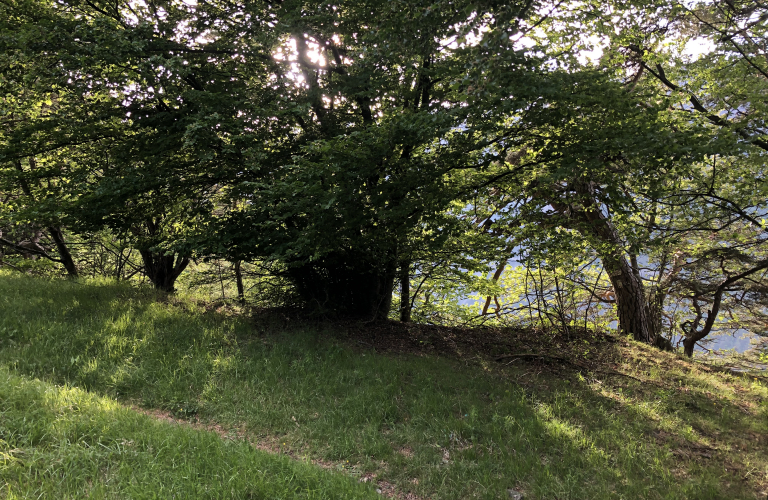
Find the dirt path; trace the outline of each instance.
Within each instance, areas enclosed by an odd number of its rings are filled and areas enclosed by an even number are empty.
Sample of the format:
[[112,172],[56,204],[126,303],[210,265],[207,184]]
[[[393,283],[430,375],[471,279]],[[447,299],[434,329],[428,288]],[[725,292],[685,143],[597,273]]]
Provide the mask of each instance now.
[[[170,412],[156,409],[146,409],[131,404],[130,408],[151,418],[173,424],[185,426],[198,430],[213,432],[219,435],[221,439],[244,441],[258,450],[277,455],[285,455],[297,461],[305,461],[327,470],[343,471],[342,464],[314,458],[289,450],[280,447],[279,440],[275,438],[256,440],[246,432],[241,429],[233,429],[227,430],[219,424],[209,423],[179,419],[173,416]],[[426,500],[410,492],[404,492],[391,483],[383,480],[377,480],[377,475],[370,473],[360,475],[359,481],[374,484],[378,491],[383,497],[399,500]]]

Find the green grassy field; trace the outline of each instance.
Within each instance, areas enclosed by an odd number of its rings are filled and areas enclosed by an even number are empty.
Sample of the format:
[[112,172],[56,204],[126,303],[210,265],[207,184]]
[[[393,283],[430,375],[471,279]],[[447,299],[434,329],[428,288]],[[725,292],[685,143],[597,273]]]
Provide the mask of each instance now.
[[[674,499],[764,498],[768,492],[768,390],[764,381],[712,372],[699,364],[622,340],[612,345],[612,361],[593,371],[524,362],[501,365],[477,356],[461,359],[430,356],[379,354],[350,345],[340,336],[305,327],[264,330],[250,319],[208,311],[189,300],[161,301],[150,291],[103,283],[48,281],[0,273],[0,497],[25,498],[374,498],[378,487],[384,494],[401,498],[510,498],[509,489],[524,493],[526,499]],[[190,425],[169,424],[170,417]]]

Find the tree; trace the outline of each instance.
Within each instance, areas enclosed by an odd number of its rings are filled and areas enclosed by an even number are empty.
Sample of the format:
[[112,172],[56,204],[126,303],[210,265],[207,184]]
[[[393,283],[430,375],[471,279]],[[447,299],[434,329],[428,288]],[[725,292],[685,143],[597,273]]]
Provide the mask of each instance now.
[[[684,242],[684,261],[678,265],[679,285],[690,302],[692,318],[684,323],[685,332],[684,351],[690,357],[696,343],[712,331],[722,310],[728,310],[735,326],[734,311],[738,304],[756,306],[764,301],[764,251],[767,189],[764,160],[768,147],[766,140],[764,95],[768,70],[765,66],[766,17],[768,6],[752,2],[716,2],[674,3],[654,6],[664,14],[655,18],[646,11],[632,33],[622,35],[626,59],[637,66],[637,79],[645,73],[644,83],[672,96],[679,112],[687,114],[690,122],[708,126],[717,146],[703,163],[683,174],[683,181],[674,183],[675,191],[660,195],[653,202],[661,205],[668,215],[657,220],[657,229],[673,240]],[[656,32],[676,40],[681,48],[694,44],[709,46],[700,57],[693,57],[680,50],[663,50]],[[704,303],[712,305],[707,312],[701,310]],[[751,313],[760,315],[759,306]]]
[[[69,277],[77,277],[79,272],[62,230],[62,213],[57,203],[62,191],[60,171],[65,167],[66,160],[57,154],[46,154],[38,158],[34,155],[24,156],[12,156],[0,169],[0,193],[4,194],[3,209],[0,213],[0,226],[4,226],[7,237],[16,225],[24,225],[32,228],[32,232],[25,241],[13,242],[4,237],[0,243],[12,249],[26,253],[35,258],[40,256],[62,265]],[[52,104],[45,101],[46,97],[26,92],[22,89],[17,89],[15,95],[4,95],[2,111],[5,119],[0,124],[7,130],[33,119],[37,115],[47,112]],[[52,255],[40,245],[40,240],[45,232],[50,239],[59,257]]]
[[[499,42],[531,8],[531,4],[445,2],[343,2],[338,4],[279,2],[254,3],[249,5],[164,3],[160,5],[83,3],[64,4],[43,2],[4,6],[10,24],[6,45],[29,60],[45,56],[53,64],[25,67],[67,97],[53,115],[19,128],[10,141],[28,152],[88,142],[104,154],[83,157],[85,169],[77,190],[86,193],[77,206],[105,204],[100,216],[114,230],[116,217],[159,191],[158,178],[169,189],[155,206],[195,204],[198,192],[204,192],[208,220],[191,237],[168,242],[164,249],[281,260],[305,301],[337,314],[366,317],[384,317],[389,307],[395,273],[407,242],[440,220],[452,197],[448,173],[468,165],[487,145],[451,136],[465,119],[459,83],[465,68],[480,52],[463,41],[468,35]],[[112,209],[105,189],[118,187]],[[140,180],[134,173],[153,168],[153,175]],[[33,131],[41,138],[36,141],[25,140]]]
[[[495,168],[475,184],[485,188],[492,212],[498,214],[488,222],[518,244],[536,239],[553,251],[576,231],[591,243],[613,284],[620,328],[640,340],[670,347],[660,334],[667,288],[687,264],[677,263],[670,274],[663,273],[683,233],[691,237],[711,229],[715,220],[728,226],[736,219],[755,226],[765,206],[762,160],[761,105],[750,106],[751,100],[759,101],[766,85],[758,67],[751,63],[744,46],[759,47],[758,36],[745,31],[755,24],[743,18],[757,15],[757,8],[726,8],[728,30],[718,27],[719,43],[733,43],[727,33],[733,34],[742,46],[713,51],[701,64],[689,64],[682,52],[687,43],[707,30],[691,30],[690,16],[712,9],[691,10],[681,5],[652,2],[635,2],[610,5],[585,3],[549,13],[542,21],[552,63],[562,69],[550,72],[550,81],[559,78],[572,82],[573,93],[561,92],[567,85],[553,84],[523,98],[534,104],[522,114],[505,116],[503,106],[508,87],[493,95],[485,109],[500,110],[495,131],[486,114],[478,116],[497,140]],[[731,291],[762,270],[762,261],[754,261],[755,267],[745,270],[741,259],[742,271],[727,271],[721,283],[709,288],[717,304],[717,290]],[[587,48],[588,35],[603,37],[604,55],[595,62],[580,60],[574,47]],[[690,85],[715,79],[707,68],[719,68],[716,78],[723,82],[712,94],[697,96]],[[725,158],[737,168],[729,173],[707,167],[711,158]],[[640,263],[653,266],[652,255],[662,256],[655,279],[643,274]],[[724,88],[734,94],[744,76],[750,81],[743,89],[751,98],[722,94]],[[504,78],[487,65],[482,75],[498,84]],[[675,204],[686,204],[686,217],[676,217]],[[492,193],[505,195],[504,205],[493,201]],[[756,174],[759,187],[743,182]],[[739,245],[739,240],[728,239],[723,245]],[[714,306],[709,315],[714,322],[718,308]],[[722,232],[718,235],[730,238],[734,234]],[[700,338],[701,330],[688,336]],[[678,77],[687,84],[672,83]]]
[[[699,244],[712,222],[755,224],[767,197],[733,186],[761,171],[764,74],[759,62],[762,6],[679,4],[658,1],[551,3],[450,0],[404,2],[253,2],[243,5],[214,2],[36,2],[0,4],[5,95],[22,90],[26,98],[13,104],[1,132],[0,158],[5,164],[53,155],[67,160],[67,167],[50,173],[59,189],[51,197],[65,217],[49,219],[80,232],[108,228],[140,249],[147,274],[157,287],[169,291],[193,255],[271,263],[291,282],[306,306],[325,314],[372,319],[387,317],[398,280],[402,321],[410,319],[411,283],[431,268],[447,282],[458,272],[475,272],[518,252],[550,265],[575,236],[598,256],[613,287],[620,328],[638,340],[668,347],[661,334],[666,300],[686,278],[690,284],[697,257],[683,263],[674,245],[698,249],[686,255],[708,256],[715,247]],[[708,266],[698,267],[705,290],[729,302],[728,294],[757,276],[762,261],[741,256],[723,266],[720,285]],[[718,47],[700,61],[686,61],[683,49],[690,40],[704,36]],[[593,62],[580,57],[596,38],[605,48]],[[714,157],[738,166],[727,174],[709,167]],[[713,79],[723,83],[713,91],[702,84]],[[731,249],[736,233],[721,232]]]

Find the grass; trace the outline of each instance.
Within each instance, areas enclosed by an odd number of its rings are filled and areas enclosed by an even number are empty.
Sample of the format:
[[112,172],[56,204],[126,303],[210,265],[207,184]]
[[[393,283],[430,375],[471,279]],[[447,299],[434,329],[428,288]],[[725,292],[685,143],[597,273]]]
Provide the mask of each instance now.
[[0,489],[0,498],[121,498],[144,499],[169,498],[330,499],[377,498],[375,491],[338,474],[331,474],[310,465],[254,449],[246,443],[222,440],[217,434],[156,421],[122,406],[112,399],[92,394],[77,388],[58,386],[9,373],[8,368],[0,367],[0,476],[4,483]]
[[[206,311],[189,301],[163,303],[152,292],[110,284],[48,281],[0,273],[0,437],[4,442],[0,496],[99,497],[198,498],[210,487],[210,497],[255,498],[367,498],[375,484],[386,493],[445,499],[509,498],[508,489],[522,491],[527,499],[687,499],[754,498],[768,494],[768,390],[764,381],[707,370],[706,366],[622,340],[614,346],[614,361],[593,372],[522,361],[502,366],[479,357],[463,359],[408,355],[385,355],[350,347],[338,336],[303,327],[266,331],[247,319]],[[217,428],[218,433],[153,421],[114,401],[172,415],[177,419]],[[286,459],[284,455],[316,461],[327,470]],[[235,490],[213,490],[231,481]],[[256,447],[271,449],[275,454],[265,454]]]

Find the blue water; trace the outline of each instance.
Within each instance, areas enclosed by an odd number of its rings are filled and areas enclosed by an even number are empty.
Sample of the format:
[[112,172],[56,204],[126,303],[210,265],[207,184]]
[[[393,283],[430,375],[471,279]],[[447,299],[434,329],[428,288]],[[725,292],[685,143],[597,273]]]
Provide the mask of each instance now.
[[[742,353],[754,347],[753,340],[759,339],[760,337],[751,333],[742,331],[733,335],[719,335],[706,338],[699,343],[709,350],[728,350],[733,349],[738,353]],[[696,351],[705,351],[697,345]]]
[[758,337],[752,334],[740,335],[734,336],[716,336],[709,342],[704,344],[707,348],[719,350],[728,349],[734,349],[740,353],[750,349],[752,346],[751,340]]

